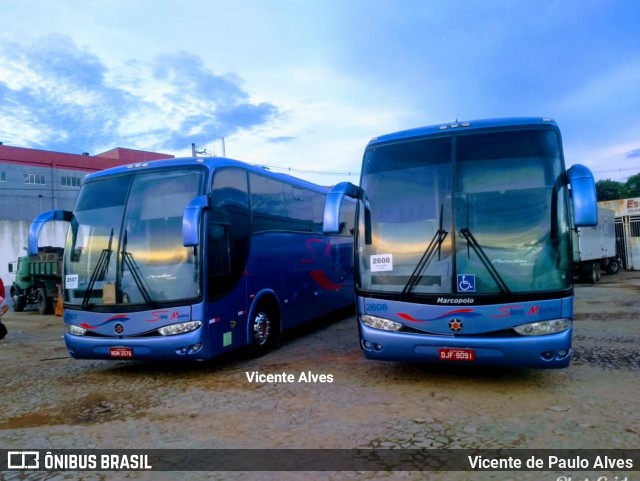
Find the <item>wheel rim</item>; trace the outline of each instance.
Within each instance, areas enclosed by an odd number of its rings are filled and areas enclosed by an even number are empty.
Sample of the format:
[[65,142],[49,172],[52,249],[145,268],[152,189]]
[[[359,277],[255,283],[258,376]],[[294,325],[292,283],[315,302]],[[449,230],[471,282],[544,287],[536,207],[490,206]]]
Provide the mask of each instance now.
[[256,344],[261,346],[267,343],[270,335],[271,327],[271,322],[268,316],[265,312],[261,312],[256,315],[253,325],[254,339]]

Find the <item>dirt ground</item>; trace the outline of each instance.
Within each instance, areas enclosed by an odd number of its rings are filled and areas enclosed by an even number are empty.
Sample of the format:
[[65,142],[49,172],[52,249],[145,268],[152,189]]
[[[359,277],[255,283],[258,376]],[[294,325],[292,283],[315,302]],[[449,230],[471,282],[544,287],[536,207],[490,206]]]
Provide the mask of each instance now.
[[[548,371],[457,367],[369,361],[359,351],[355,316],[334,317],[287,336],[281,348],[257,360],[237,355],[207,363],[188,364],[112,361],[80,361],[69,358],[62,337],[62,319],[30,312],[8,314],[4,319],[10,333],[0,344],[0,399],[0,449],[358,449],[381,448],[412,450],[443,449],[640,449],[640,322],[637,315],[640,299],[640,272],[622,272],[614,276],[604,276],[597,285],[577,285],[573,364],[568,369]],[[488,480],[640,480],[640,466],[633,471],[485,472],[373,471],[187,472],[189,479],[295,480],[299,479]],[[0,479],[172,479],[185,479],[184,472],[6,472],[0,473]],[[294,375],[294,382],[250,382],[251,373]]]

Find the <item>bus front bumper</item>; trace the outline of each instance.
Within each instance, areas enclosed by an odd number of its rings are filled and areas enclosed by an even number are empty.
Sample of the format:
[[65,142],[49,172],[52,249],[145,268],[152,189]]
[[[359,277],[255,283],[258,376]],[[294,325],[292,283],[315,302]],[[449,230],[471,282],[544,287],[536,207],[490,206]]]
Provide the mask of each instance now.
[[571,343],[572,337],[572,328],[559,333],[540,336],[496,337],[460,337],[394,332],[375,329],[360,323],[360,345],[366,358],[378,360],[436,363],[447,364],[497,366],[523,368],[535,368],[554,369],[568,367],[571,361],[572,353]]
[[124,338],[81,336],[77,336],[65,333],[65,342],[70,355],[77,359],[143,360],[208,360],[211,356],[201,338],[201,329],[193,332],[171,336]]

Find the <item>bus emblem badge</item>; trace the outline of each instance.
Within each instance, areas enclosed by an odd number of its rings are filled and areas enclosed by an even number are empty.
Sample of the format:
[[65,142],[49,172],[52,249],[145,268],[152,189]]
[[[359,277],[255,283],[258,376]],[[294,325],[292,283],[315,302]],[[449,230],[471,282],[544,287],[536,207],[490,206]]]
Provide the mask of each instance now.
[[452,331],[457,332],[458,332],[462,330],[463,324],[461,320],[457,319],[453,319],[449,321],[449,327]]
[[114,330],[116,334],[120,335],[123,333],[124,329],[123,325],[119,323],[118,323],[114,326]]

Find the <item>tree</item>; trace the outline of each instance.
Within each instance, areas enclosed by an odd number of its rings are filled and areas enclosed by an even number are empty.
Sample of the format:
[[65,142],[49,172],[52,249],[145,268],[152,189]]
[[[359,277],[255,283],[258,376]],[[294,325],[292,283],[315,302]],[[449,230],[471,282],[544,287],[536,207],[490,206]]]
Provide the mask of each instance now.
[[626,184],[616,181],[609,179],[604,180],[600,180],[596,182],[597,201],[615,200],[623,198],[624,191]]
[[625,198],[640,197],[640,173],[638,173],[629,177],[624,185],[622,193]]

